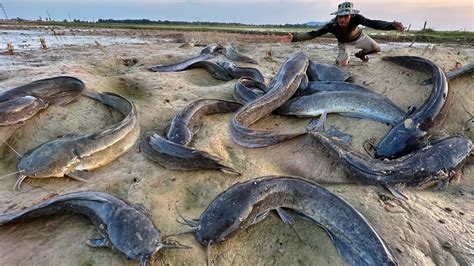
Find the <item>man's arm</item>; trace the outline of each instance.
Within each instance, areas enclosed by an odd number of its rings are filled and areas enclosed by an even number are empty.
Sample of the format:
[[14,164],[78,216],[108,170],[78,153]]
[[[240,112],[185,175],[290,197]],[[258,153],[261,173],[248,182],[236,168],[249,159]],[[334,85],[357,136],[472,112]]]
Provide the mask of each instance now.
[[323,35],[329,32],[330,32],[330,24],[327,24],[321,28],[317,30],[308,32],[300,33],[291,33],[292,38],[291,41],[292,42],[296,42],[309,40]]
[[361,15],[356,15],[358,20],[361,25],[375,29],[380,30],[397,30],[401,32],[404,32],[404,28],[402,24],[402,23],[396,21],[392,22],[390,22],[379,20],[373,20],[366,18]]

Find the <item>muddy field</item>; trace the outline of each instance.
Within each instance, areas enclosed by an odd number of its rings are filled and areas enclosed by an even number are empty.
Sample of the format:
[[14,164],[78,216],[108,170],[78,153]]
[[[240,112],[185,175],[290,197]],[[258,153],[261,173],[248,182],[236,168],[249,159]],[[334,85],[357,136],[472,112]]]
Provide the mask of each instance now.
[[[88,90],[119,93],[134,102],[138,109],[142,135],[149,131],[164,132],[176,112],[192,101],[203,98],[232,100],[233,81],[225,82],[213,79],[206,71],[198,69],[177,73],[152,73],[145,68],[153,65],[171,63],[197,55],[202,48],[199,44],[234,42],[240,51],[260,61],[256,67],[264,74],[267,83],[291,53],[302,50],[315,62],[334,64],[338,47],[332,39],[286,45],[276,42],[275,38],[241,35],[208,33],[148,33],[144,43],[103,44],[99,42],[53,47],[46,50],[35,48],[19,50],[13,55],[0,55],[0,89],[7,89],[39,79],[62,75],[74,76],[84,81]],[[216,195],[235,183],[266,175],[296,175],[320,182],[347,181],[347,176],[337,160],[307,135],[275,146],[258,149],[244,149],[231,141],[229,130],[231,114],[207,116],[190,146],[221,156],[226,164],[243,172],[241,176],[228,175],[218,171],[172,171],[151,162],[138,152],[137,145],[113,163],[88,173],[94,178],[92,183],[83,183],[66,178],[53,178],[41,180],[26,179],[21,193],[13,193],[14,175],[0,179],[0,213],[20,209],[52,195],[81,190],[97,190],[109,192],[135,203],[143,203],[149,211],[154,222],[165,236],[189,230],[175,221],[178,217],[176,207],[184,217],[197,218]],[[410,199],[401,203],[380,187],[356,185],[325,185],[332,191],[344,198],[365,216],[387,243],[401,265],[474,265],[474,168],[473,164],[463,167],[462,178],[439,190],[424,190],[408,187],[401,189]],[[18,224],[0,227],[0,265],[138,265],[107,249],[94,249],[85,245],[86,239],[98,237],[88,219],[75,215],[59,215]],[[274,264],[339,265],[343,263],[324,230],[298,217],[293,226],[285,225],[274,215],[270,215],[266,220],[212,248],[211,258],[213,262],[222,265]],[[474,61],[474,46],[382,43],[382,54],[372,56],[369,63],[363,63],[354,57],[346,70],[352,74],[355,83],[365,85],[389,98],[406,110],[411,106],[420,106],[432,88],[418,84],[428,76],[381,61],[381,55],[414,55],[426,57],[448,70]],[[71,132],[94,132],[121,119],[120,115],[89,99],[82,97],[67,106],[53,106],[40,113],[14,132],[8,142],[20,155],[46,141]],[[454,101],[444,124],[437,129],[438,135],[463,134],[474,140],[474,125],[470,124],[470,130],[463,130],[466,121],[474,115],[473,76],[468,75],[449,82]],[[329,114],[327,123],[354,136],[352,145],[362,151],[362,141],[372,137],[380,139],[390,127],[379,123]],[[162,250],[154,258],[154,265],[206,264],[206,252],[190,234],[173,238],[193,248],[188,250]],[[256,127],[288,132],[304,129],[309,119],[271,116],[257,123]],[[18,157],[4,146],[0,152],[0,176],[15,172]],[[120,31],[114,34],[106,33],[111,38],[129,36],[137,33]],[[163,36],[173,39],[167,43],[158,41]],[[197,45],[183,45],[190,40]]]

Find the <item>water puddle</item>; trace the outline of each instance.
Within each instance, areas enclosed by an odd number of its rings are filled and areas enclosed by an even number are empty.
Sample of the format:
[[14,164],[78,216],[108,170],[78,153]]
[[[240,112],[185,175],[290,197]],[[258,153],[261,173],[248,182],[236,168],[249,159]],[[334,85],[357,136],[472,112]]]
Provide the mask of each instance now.
[[43,38],[48,48],[59,48],[67,46],[72,46],[93,45],[98,43],[104,46],[118,44],[136,44],[159,43],[173,42],[175,40],[171,38],[134,36],[112,36],[92,34],[87,34],[92,32],[73,30],[65,30],[57,31],[44,29],[28,30],[4,30],[0,30],[0,43],[6,47],[6,43],[11,42],[13,43],[15,51],[25,51],[39,49],[41,48],[40,38]]

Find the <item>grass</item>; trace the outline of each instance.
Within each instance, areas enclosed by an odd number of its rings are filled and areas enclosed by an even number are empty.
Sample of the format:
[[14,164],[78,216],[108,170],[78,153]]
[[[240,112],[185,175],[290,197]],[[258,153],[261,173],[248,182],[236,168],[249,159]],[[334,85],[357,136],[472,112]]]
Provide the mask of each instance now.
[[392,41],[410,42],[413,41],[420,42],[449,43],[465,43],[470,44],[474,43],[474,32],[462,31],[436,31],[432,30],[426,31],[410,31],[404,34],[400,34],[396,32],[392,31],[384,31],[366,30],[369,35],[378,39],[382,39]]
[[[312,30],[315,28],[304,26],[298,27],[266,26],[230,26],[226,25],[212,26],[200,25],[191,23],[187,24],[137,24],[115,23],[96,23],[80,22],[28,21],[17,22],[7,21],[2,21],[0,24],[36,26],[58,26],[84,28],[100,28],[150,30],[190,31],[195,32],[219,32],[245,34],[274,35],[284,35],[290,32],[303,32]],[[365,32],[370,36],[379,40],[409,42],[423,42],[446,43],[465,43],[470,44],[474,43],[474,32],[462,31],[435,31],[431,29],[423,31],[410,31],[405,34],[401,34],[395,31],[379,31],[365,28]],[[326,37],[333,37],[329,33]]]

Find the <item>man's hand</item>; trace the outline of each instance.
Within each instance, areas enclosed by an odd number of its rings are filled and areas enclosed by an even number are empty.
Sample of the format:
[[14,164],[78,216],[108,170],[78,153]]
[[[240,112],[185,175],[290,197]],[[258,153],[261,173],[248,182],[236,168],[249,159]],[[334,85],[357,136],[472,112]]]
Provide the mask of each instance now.
[[281,42],[284,43],[290,43],[292,41],[293,37],[292,33],[288,33],[288,35],[286,35],[281,38]]
[[405,33],[405,29],[402,23],[397,21],[394,21],[393,24],[394,28],[398,30],[399,32],[404,33]]

